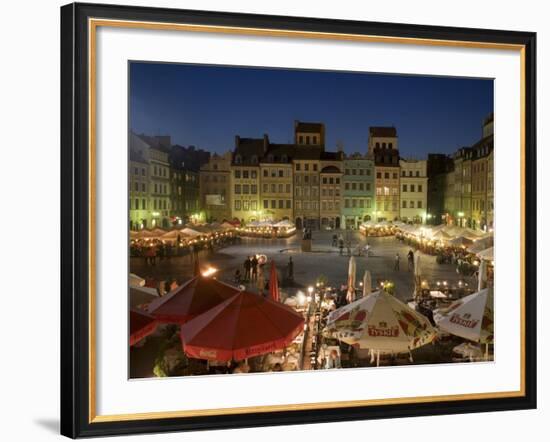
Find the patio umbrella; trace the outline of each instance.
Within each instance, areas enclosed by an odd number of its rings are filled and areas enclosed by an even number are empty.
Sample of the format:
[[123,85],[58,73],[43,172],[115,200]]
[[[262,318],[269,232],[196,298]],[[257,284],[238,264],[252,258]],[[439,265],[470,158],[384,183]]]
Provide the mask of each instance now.
[[202,233],[194,229],[192,229],[188,227],[187,227],[183,229],[182,228],[181,233],[187,236],[194,237],[202,235]]
[[155,234],[148,230],[139,230],[135,236],[136,238],[141,239],[151,238],[155,236]]
[[380,352],[396,353],[409,351],[432,342],[435,336],[435,331],[428,319],[393,296],[383,291],[377,291],[368,296],[331,313],[327,322],[326,331],[342,341],[352,345],[357,344],[361,348],[367,348],[378,352],[378,360]]
[[493,305],[494,307],[493,288],[486,288],[456,301],[447,308],[438,310],[434,315],[434,320],[439,327],[443,330],[454,335],[476,342],[486,344],[486,355],[487,353],[488,344],[493,344],[494,338]]
[[280,298],[278,282],[278,277],[275,263],[272,259],[271,266],[271,270],[270,275],[269,286],[270,296],[273,300],[278,302]]
[[132,287],[143,287],[145,284],[145,279],[142,278],[135,274],[131,273],[129,275],[129,285]]
[[456,247],[468,246],[472,244],[474,242],[473,241],[463,236],[458,236],[449,241],[449,244]]
[[152,316],[145,312],[138,309],[130,309],[130,346],[134,345],[141,340],[155,331],[157,325],[156,321]]
[[203,359],[220,361],[241,360],[251,357],[268,353],[285,347],[290,344],[299,333],[303,330],[304,318],[289,307],[253,293],[242,291],[185,324],[181,328],[181,338],[184,351],[189,357]]
[[347,299],[349,303],[355,300],[355,291],[356,269],[356,265],[355,258],[352,256],[349,261],[348,272],[348,286]]
[[178,287],[162,297],[156,299],[149,305],[148,312],[154,316],[159,322],[181,324],[201,314],[231,297],[240,292],[240,289],[224,283],[212,278],[208,278],[198,275],[193,278],[184,284]]
[[159,237],[160,237],[167,233],[166,231],[160,228],[156,228],[150,231],[151,235],[151,236],[156,238]]
[[371,273],[367,270],[366,269],[363,278],[363,297],[364,297],[370,294],[372,290],[372,280]]
[[476,254],[482,261],[493,261],[494,257],[494,251],[493,247],[489,247],[489,248],[483,250]]
[[467,249],[468,252],[476,254],[480,252],[493,246],[493,236],[486,236],[486,237],[479,239],[475,240],[473,244]]
[[130,287],[129,294],[129,304],[131,308],[133,308],[144,305],[149,304],[154,300],[159,298],[157,290],[153,288],[147,287]]

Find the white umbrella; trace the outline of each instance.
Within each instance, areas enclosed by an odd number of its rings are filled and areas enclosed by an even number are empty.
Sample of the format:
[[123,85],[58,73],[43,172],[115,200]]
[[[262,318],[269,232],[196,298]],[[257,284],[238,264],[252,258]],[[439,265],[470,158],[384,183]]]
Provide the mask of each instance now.
[[355,300],[355,292],[356,270],[356,265],[355,258],[352,256],[349,261],[348,272],[348,289],[347,296],[348,302],[351,302]]
[[439,327],[443,330],[454,335],[479,343],[492,344],[494,339],[493,318],[493,288],[485,288],[473,294],[456,301],[447,308],[438,310],[434,315],[434,320]]
[[493,236],[491,235],[492,236],[487,236],[483,238],[475,240],[473,244],[467,249],[468,252],[476,254],[484,250],[493,246]]
[[493,247],[489,247],[489,248],[483,250],[476,254],[482,261],[488,260],[486,261],[493,261],[494,257],[494,251]]
[[182,234],[187,236],[194,237],[202,235],[202,233],[196,230],[187,227],[181,230],[181,232]]
[[364,297],[370,294],[372,290],[372,280],[371,273],[367,270],[366,269],[363,278],[363,297]]
[[129,283],[130,287],[143,287],[145,284],[145,280],[137,275],[132,273],[130,273],[129,276]]
[[388,352],[393,353],[406,352],[432,342],[436,334],[428,319],[393,296],[383,291],[377,291],[335,311],[330,314],[324,332],[337,338],[351,345],[358,344],[360,348],[366,348],[379,352]]
[[484,260],[482,260],[479,267],[478,274],[478,291],[480,291],[485,287],[487,279],[487,262]]

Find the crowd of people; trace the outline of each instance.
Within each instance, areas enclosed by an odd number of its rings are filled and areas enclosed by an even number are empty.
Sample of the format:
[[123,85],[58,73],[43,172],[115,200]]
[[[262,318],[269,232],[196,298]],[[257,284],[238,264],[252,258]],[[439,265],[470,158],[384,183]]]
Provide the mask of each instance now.
[[144,239],[132,240],[130,247],[130,257],[140,257],[144,258],[146,264],[151,265],[155,265],[157,261],[172,257],[191,255],[192,256],[199,251],[206,250],[213,252],[218,249],[238,243],[241,239],[237,236],[225,236],[210,238],[199,238],[193,242],[183,243],[181,241],[169,242],[156,239],[142,240]]

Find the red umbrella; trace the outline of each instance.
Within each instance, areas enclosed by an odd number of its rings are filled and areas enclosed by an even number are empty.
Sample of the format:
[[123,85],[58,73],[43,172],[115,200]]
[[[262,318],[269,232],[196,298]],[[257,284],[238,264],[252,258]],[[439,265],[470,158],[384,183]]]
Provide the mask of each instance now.
[[269,288],[271,299],[278,302],[279,300],[279,293],[278,280],[277,271],[275,265],[275,263],[272,259],[271,268],[270,279],[269,284]]
[[130,309],[130,346],[134,345],[141,340],[155,331],[157,324],[156,320],[150,315],[145,312],[138,309]]
[[207,278],[199,275],[194,277],[190,280],[162,297],[153,300],[148,308],[148,312],[152,315],[160,322],[182,324],[196,316],[206,311],[238,293],[240,289],[211,278]]
[[181,338],[185,353],[189,356],[195,358],[221,361],[240,360],[274,351],[288,346],[303,329],[304,318],[287,306],[253,293],[247,292],[241,292],[185,324],[181,328]]

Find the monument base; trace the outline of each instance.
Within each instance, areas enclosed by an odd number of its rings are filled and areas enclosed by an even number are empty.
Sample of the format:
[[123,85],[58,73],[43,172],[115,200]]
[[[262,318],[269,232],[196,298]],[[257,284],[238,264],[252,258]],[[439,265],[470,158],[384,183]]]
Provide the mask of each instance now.
[[301,243],[301,248],[302,252],[311,252],[312,248],[312,240],[310,239],[303,239]]

